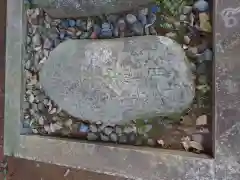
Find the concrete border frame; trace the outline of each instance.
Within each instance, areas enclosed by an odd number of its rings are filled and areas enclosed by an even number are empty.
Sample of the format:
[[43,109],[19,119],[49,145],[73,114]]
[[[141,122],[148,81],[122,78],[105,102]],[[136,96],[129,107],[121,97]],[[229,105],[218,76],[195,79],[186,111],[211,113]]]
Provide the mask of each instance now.
[[[6,55],[5,91],[4,140],[4,154],[17,157],[62,165],[107,174],[125,177],[127,178],[148,180],[184,180],[235,180],[240,179],[240,142],[238,139],[240,135],[240,76],[239,71],[240,67],[239,54],[240,40],[236,34],[240,29],[240,21],[230,25],[226,23],[229,17],[224,17],[221,12],[227,8],[233,8],[240,7],[240,3],[235,0],[218,0],[214,1],[214,17],[214,73],[214,117],[214,158],[210,158],[200,155],[176,151],[170,151],[148,148],[136,148],[129,146],[114,146],[110,144],[95,144],[87,142],[36,136],[34,135],[21,135],[20,129],[20,125],[22,94],[22,60],[24,56],[25,36],[25,28],[24,3],[20,0],[7,0]],[[232,14],[232,18],[236,18],[237,14]]]

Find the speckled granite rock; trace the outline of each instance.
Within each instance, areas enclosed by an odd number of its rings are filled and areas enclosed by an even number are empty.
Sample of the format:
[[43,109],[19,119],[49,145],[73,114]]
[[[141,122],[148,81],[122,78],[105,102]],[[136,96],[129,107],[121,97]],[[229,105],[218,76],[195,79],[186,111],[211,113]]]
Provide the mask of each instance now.
[[48,60],[44,65],[40,73],[40,80],[47,94],[61,107],[67,111],[72,115],[86,120],[120,123],[127,122],[132,119],[153,117],[159,115],[168,115],[181,112],[189,106],[194,96],[194,92],[192,76],[185,57],[185,53],[179,45],[167,37],[157,36],[143,36],[109,40],[99,40],[95,41],[87,40],[69,40],[61,44],[51,52]]
[[40,7],[45,8],[45,9],[51,16],[56,17],[66,17],[64,18],[70,17],[91,16],[93,16],[103,14],[117,13],[118,12],[130,10],[139,6],[148,4],[155,1],[151,0],[97,0],[93,1],[89,0],[40,0],[32,0],[32,4],[36,4]]

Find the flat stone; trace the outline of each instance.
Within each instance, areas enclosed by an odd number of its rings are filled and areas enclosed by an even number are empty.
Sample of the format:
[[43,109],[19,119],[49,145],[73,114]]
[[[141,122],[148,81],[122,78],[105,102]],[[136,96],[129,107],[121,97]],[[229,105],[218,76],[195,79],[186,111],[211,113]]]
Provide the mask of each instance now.
[[183,50],[179,45],[167,37],[155,36],[143,36],[109,40],[98,40],[94,41],[88,40],[69,40],[62,43],[52,51],[48,59],[40,72],[40,81],[47,95],[63,109],[73,116],[86,120],[96,122],[100,120],[105,123],[111,122],[119,124],[128,122],[137,118],[149,118],[161,115],[165,116],[172,115],[172,113],[179,113],[188,108],[192,101],[194,96],[194,84],[191,72]]
[[31,3],[37,5],[38,7],[45,8],[45,11],[51,16],[57,18],[77,17],[84,16],[92,16],[104,14],[119,13],[117,12],[127,11],[143,5],[145,5],[152,2],[152,0],[93,0],[95,1],[84,0],[78,1],[80,0],[70,0],[72,1],[66,0],[32,0]]

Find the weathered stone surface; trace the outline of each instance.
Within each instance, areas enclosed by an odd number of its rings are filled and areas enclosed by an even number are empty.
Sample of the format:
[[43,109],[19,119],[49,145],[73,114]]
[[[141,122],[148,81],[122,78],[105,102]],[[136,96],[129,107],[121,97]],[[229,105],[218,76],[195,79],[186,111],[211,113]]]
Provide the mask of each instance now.
[[89,0],[32,0],[32,3],[37,5],[40,7],[45,8],[46,11],[52,16],[57,18],[66,17],[64,18],[70,17],[91,16],[93,16],[103,14],[117,13],[118,12],[130,10],[139,6],[145,5],[149,3],[154,2],[153,0],[93,0],[95,1]]
[[144,36],[110,40],[98,40],[94,41],[88,40],[69,40],[61,44],[51,52],[48,60],[44,65],[40,73],[40,80],[47,94],[61,107],[74,116],[84,119],[95,121],[101,120],[105,122],[123,123],[136,118],[147,118],[159,115],[167,116],[173,113],[179,113],[189,106],[194,96],[194,90],[192,76],[185,57],[185,53],[180,46],[167,37],[155,36]]

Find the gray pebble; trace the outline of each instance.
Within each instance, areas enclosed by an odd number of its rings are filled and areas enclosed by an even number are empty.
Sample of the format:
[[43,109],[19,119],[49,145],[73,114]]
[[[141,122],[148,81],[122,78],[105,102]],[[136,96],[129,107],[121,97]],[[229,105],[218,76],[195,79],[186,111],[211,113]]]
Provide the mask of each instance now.
[[36,47],[41,45],[41,38],[39,34],[37,33],[33,36],[32,40],[33,46]]
[[44,106],[45,107],[43,103],[38,103],[38,108],[40,111],[44,110]]
[[132,127],[127,126],[127,127],[124,128],[123,132],[127,134],[134,132],[135,132],[135,129]]
[[142,24],[138,22],[137,22],[133,24],[132,24],[130,28],[131,30],[134,34],[139,36],[144,34],[144,30]]
[[111,133],[110,136],[111,141],[116,142],[117,142],[118,138],[116,133]]
[[97,125],[101,125],[103,123],[101,121],[97,121],[96,124]]
[[191,67],[192,72],[196,72],[196,65],[195,64],[191,62],[190,65],[190,69]]
[[42,115],[38,120],[38,122],[40,125],[44,125],[45,119]]
[[101,124],[98,129],[98,132],[103,132],[103,131],[106,126],[105,124]]
[[113,24],[114,26],[116,24],[118,17],[117,15],[108,15],[107,18],[108,22]]
[[43,101],[44,105],[47,105],[49,103],[49,99],[45,98]]
[[122,134],[122,128],[118,126],[115,127],[115,131],[118,135]]
[[89,18],[88,17],[87,24],[87,31],[88,31],[92,28],[94,23],[93,19]]
[[201,144],[202,144],[204,139],[202,134],[192,134],[192,137],[191,137],[193,141],[197,142]]
[[101,140],[107,142],[105,141],[109,141],[109,137],[101,133],[100,136]]
[[[197,49],[196,47],[191,47],[193,48],[188,48],[186,51],[186,53],[187,57],[192,58],[196,58],[197,56],[197,52],[198,54]],[[201,57],[201,58],[204,56],[198,56],[198,58]]]
[[58,121],[62,119],[58,116],[53,116],[52,119],[54,121]]
[[52,45],[53,45],[52,41],[48,38],[47,37],[44,41],[44,43],[43,48],[46,49],[51,49]]
[[36,129],[32,129],[32,131],[34,134],[38,134],[38,130]]
[[186,15],[190,13],[192,10],[192,6],[184,6],[182,9],[182,13]]
[[48,58],[50,53],[50,51],[45,49],[43,51],[43,55]]
[[145,133],[148,133],[150,130],[151,132],[152,126],[151,124],[147,124],[149,125],[145,125],[144,128]]
[[35,99],[33,94],[29,94],[28,99],[29,102],[32,103],[33,103]]
[[127,136],[123,134],[119,136],[119,143],[125,143],[123,144],[127,143]]
[[87,140],[92,141],[94,141],[98,139],[98,136],[94,133],[89,132],[87,135]]
[[76,21],[76,25],[77,27],[81,27],[82,25],[82,23],[83,21],[79,19],[77,20]]
[[204,52],[204,59],[207,61],[211,61],[213,58],[213,53],[210,49],[206,49]]
[[30,103],[25,101],[24,101],[22,105],[22,107],[25,111],[26,110],[30,108]]
[[154,26],[150,26],[149,29],[151,35],[157,35],[157,32]]
[[120,33],[119,34],[119,30],[116,26],[113,31],[114,38],[115,37],[119,37]]
[[29,69],[28,70],[31,68],[32,64],[30,60],[28,60],[25,64],[25,69]]
[[187,21],[188,17],[187,15],[182,14],[181,16],[180,14],[179,20],[182,22]]
[[55,27],[53,27],[48,30],[48,35],[50,39],[54,39],[58,37],[59,36],[58,33],[58,29]]
[[80,37],[80,39],[84,39],[89,38],[91,34],[89,33],[91,32],[83,32]]
[[128,136],[128,140],[130,144],[135,144],[136,142],[136,134],[134,133],[130,133]]
[[148,145],[151,146],[155,146],[156,144],[156,142],[152,139],[148,139],[147,142]]
[[35,85],[35,89],[41,89],[42,87],[40,83],[41,82],[37,82]]
[[150,32],[149,27],[145,26],[144,29],[145,36],[146,35],[150,35]]
[[57,38],[53,40],[53,44],[55,48],[56,47],[62,42]]
[[140,137],[136,137],[136,140],[135,145],[138,146],[142,145],[143,143],[143,138],[139,136]]
[[33,90],[32,94],[33,92],[33,96],[34,94],[36,96],[42,92],[39,90]]
[[105,127],[103,131],[104,133],[105,134],[109,136],[113,131],[113,128],[108,126],[106,127]]
[[124,19],[119,19],[117,23],[117,27],[120,31],[124,31],[126,28],[126,24]]
[[36,113],[38,110],[38,104],[34,103],[32,103],[32,108]]
[[154,24],[156,20],[156,14],[152,13],[148,16],[148,25],[150,26]]
[[105,38],[111,38],[113,34],[112,30],[111,29],[107,29],[106,31],[106,29],[102,29],[101,32],[100,37]]
[[198,75],[205,74],[206,74],[207,68],[205,63],[200,63],[197,67],[197,73]]
[[198,54],[196,55],[197,59],[197,60],[199,63],[203,63],[205,60],[205,54],[203,52],[202,54]]
[[207,11],[209,7],[208,2],[207,2],[204,0],[199,0],[195,2],[193,6],[194,8],[201,12],[203,12]]
[[207,76],[205,75],[202,75],[198,76],[198,83],[200,84],[204,84],[202,85],[207,84]]
[[30,128],[30,119],[24,119],[23,123],[22,121],[23,128]]
[[101,28],[98,24],[94,24],[93,27],[93,32],[95,32],[97,36],[101,33]]
[[27,36],[27,44],[29,45],[31,42],[31,37],[29,36]]
[[94,133],[98,132],[98,129],[96,125],[95,124],[91,124],[90,127],[90,131]]
[[87,29],[87,21],[84,20],[84,22],[83,20],[80,28],[84,30],[85,32]]
[[126,19],[127,23],[131,25],[135,23],[136,21],[137,23],[137,19],[135,15],[131,14],[127,14],[126,17]]
[[140,21],[143,26],[145,26],[147,23],[147,17],[145,15],[141,14],[138,15],[138,20]]

